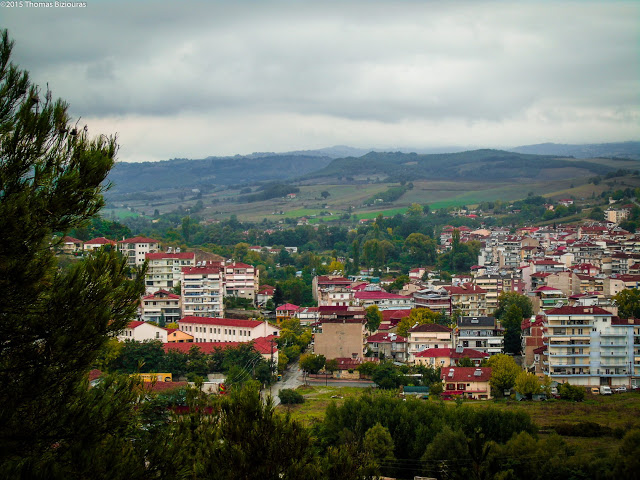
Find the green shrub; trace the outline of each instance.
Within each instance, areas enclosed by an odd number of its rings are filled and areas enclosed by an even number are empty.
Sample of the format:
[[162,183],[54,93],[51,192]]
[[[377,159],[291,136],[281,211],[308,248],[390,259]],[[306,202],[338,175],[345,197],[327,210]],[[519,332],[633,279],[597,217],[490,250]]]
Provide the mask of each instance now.
[[558,386],[558,392],[562,400],[575,401],[582,401],[585,396],[585,391],[583,387],[575,386],[571,385],[568,383],[564,383]]
[[281,389],[278,395],[282,404],[300,404],[304,402],[304,398],[302,394],[292,389]]

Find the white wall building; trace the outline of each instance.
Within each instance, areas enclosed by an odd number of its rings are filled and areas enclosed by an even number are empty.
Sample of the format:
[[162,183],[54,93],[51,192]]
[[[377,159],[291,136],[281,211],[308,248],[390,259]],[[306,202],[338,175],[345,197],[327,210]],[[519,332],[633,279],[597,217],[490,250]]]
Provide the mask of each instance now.
[[179,320],[179,329],[184,332],[194,336],[194,342],[247,342],[262,337],[266,337],[272,335],[279,335],[279,327],[270,324],[266,321],[248,320],[189,316]]
[[197,266],[195,267],[183,267],[182,271],[181,290],[182,308],[183,316],[214,317],[224,317],[224,277],[222,267],[218,266]]
[[141,342],[149,340],[158,340],[165,343],[167,342],[167,331],[163,328],[141,321],[131,321],[127,326],[116,338],[120,341],[131,340]]
[[182,268],[190,266],[195,266],[195,253],[191,252],[179,252],[175,253],[163,252],[157,253],[148,253],[144,256],[148,262],[148,270],[145,279],[145,286],[148,293],[152,293],[162,289],[169,290],[177,285],[181,280],[182,272]]
[[139,236],[122,240],[118,242],[118,249],[127,259],[128,264],[131,266],[139,266],[144,264],[146,254],[151,253],[155,253],[160,251],[160,246],[159,242],[153,239]]

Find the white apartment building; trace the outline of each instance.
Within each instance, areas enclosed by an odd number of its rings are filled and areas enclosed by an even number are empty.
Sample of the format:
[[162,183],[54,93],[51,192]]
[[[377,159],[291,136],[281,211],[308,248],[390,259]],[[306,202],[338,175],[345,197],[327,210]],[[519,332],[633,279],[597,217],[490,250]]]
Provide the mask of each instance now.
[[186,316],[179,321],[179,329],[184,332],[194,336],[194,342],[247,342],[259,338],[273,335],[278,336],[280,328],[265,321],[219,318]]
[[407,339],[407,362],[414,363],[416,354],[428,349],[441,348],[452,349],[452,329],[442,325],[436,324],[422,324],[409,329]]
[[546,329],[543,335],[543,343],[547,348],[543,362],[544,373],[550,376],[552,380],[562,383],[566,382],[587,387],[597,387],[601,385],[618,386],[635,384],[640,364],[640,339],[637,335],[639,326],[626,320],[621,320],[608,311],[596,306],[584,306],[574,307],[564,306],[546,311],[543,323]]
[[183,316],[210,317],[224,317],[224,276],[222,266],[208,266],[182,267],[181,294]]
[[457,331],[455,337],[456,347],[469,348],[492,355],[503,353],[504,345],[504,340],[503,331],[494,317],[483,316],[479,317],[469,316],[464,316],[459,319],[457,323]]
[[139,236],[122,240],[118,242],[118,249],[127,260],[129,266],[139,266],[144,264],[146,254],[151,253],[155,253],[160,251],[160,246],[159,242],[153,239]]
[[174,253],[166,252],[161,252],[157,253],[146,253],[145,258],[148,262],[148,269],[145,278],[145,285],[147,293],[152,293],[161,290],[169,290],[177,285],[181,280],[182,272],[182,268],[196,265],[195,260],[195,253],[191,252],[178,252]]
[[239,262],[235,262],[224,265],[225,283],[225,291],[227,296],[232,296],[250,299],[255,304],[257,292],[259,288],[259,270],[253,266]]
[[141,315],[141,319],[146,322],[150,321],[159,322],[164,313],[165,323],[177,322],[181,317],[181,296],[173,294],[165,290],[159,290],[152,294],[144,296],[141,301],[140,307]]
[[124,341],[129,340],[141,342],[149,340],[158,340],[164,343],[167,343],[167,330],[149,323],[141,321],[131,321],[127,326],[116,338],[120,341]]

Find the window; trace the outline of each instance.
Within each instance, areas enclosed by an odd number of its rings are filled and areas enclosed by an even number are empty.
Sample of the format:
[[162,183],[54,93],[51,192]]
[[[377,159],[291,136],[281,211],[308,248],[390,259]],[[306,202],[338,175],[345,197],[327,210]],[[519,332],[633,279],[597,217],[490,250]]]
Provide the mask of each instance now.
[[465,390],[466,388],[465,384],[463,383],[458,383],[457,385],[457,389],[460,390]]
[[453,383],[447,383],[446,386],[446,390],[455,390],[456,385]]

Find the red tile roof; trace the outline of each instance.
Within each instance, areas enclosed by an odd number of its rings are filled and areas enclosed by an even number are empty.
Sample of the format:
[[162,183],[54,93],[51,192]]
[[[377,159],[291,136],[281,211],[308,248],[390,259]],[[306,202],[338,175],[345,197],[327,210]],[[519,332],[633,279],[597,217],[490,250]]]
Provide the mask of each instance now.
[[138,237],[133,237],[119,241],[118,243],[159,243],[158,241],[147,237],[137,236]]
[[274,353],[278,350],[276,342],[272,341],[275,337],[271,335],[267,337],[259,337],[249,342],[198,342],[176,343],[164,343],[163,346],[164,351],[167,352],[171,350],[175,350],[184,353],[188,353],[192,346],[196,346],[205,354],[210,354],[217,350],[224,350],[230,348],[234,348],[244,344],[253,342],[254,349],[261,354],[270,354],[273,348]]
[[443,287],[449,294],[454,295],[466,294],[475,293],[485,293],[487,291],[473,284],[466,283],[459,286],[445,286]]
[[83,243],[83,241],[69,236],[64,236],[63,238],[63,242],[66,243]]
[[159,252],[161,253],[146,253],[145,258],[150,260],[171,259],[195,259],[195,253],[193,252],[168,253]]
[[[447,367],[441,369],[441,378],[446,382],[486,382],[490,381],[492,369],[485,367]],[[478,369],[481,374],[476,377],[475,373]],[[453,370],[453,375],[449,377],[449,375]]]
[[280,306],[279,305],[276,309],[276,311],[298,311],[300,307],[296,305],[288,303],[285,304]]
[[110,240],[104,237],[98,237],[93,239],[86,242],[85,241],[85,245],[115,245],[117,242],[113,240]]
[[126,328],[134,329],[146,323],[143,321],[130,321]]
[[353,294],[356,299],[366,300],[370,300],[381,299],[379,300],[388,299],[411,299],[411,297],[397,294],[389,293],[385,291],[360,291]]
[[[249,328],[254,328],[263,324],[265,322],[254,320],[233,319],[221,318],[203,317],[187,316],[179,320],[179,324],[197,324],[208,325],[227,326]],[[270,327],[279,328],[271,324]]]
[[580,306],[576,307],[566,306],[557,308],[546,311],[546,315],[585,315],[587,314],[604,315],[612,316],[612,313],[607,311],[600,307],[596,306]]
[[416,354],[415,357],[428,358],[447,357],[453,359],[461,359],[466,357],[472,359],[489,357],[489,354],[469,348],[464,348],[462,352],[457,352],[456,349],[450,348],[429,348],[431,349],[426,349]]
[[407,343],[407,338],[391,333],[377,333],[367,338],[367,343]]

